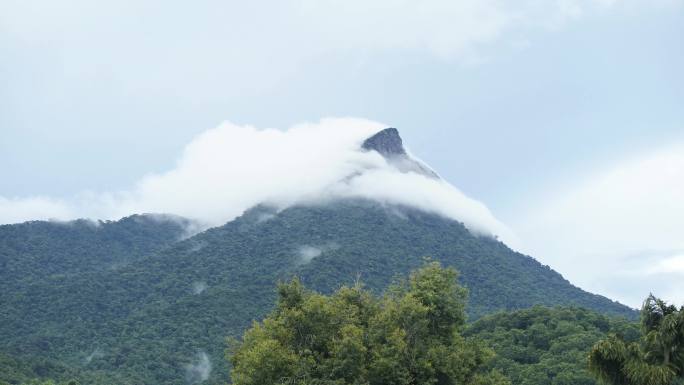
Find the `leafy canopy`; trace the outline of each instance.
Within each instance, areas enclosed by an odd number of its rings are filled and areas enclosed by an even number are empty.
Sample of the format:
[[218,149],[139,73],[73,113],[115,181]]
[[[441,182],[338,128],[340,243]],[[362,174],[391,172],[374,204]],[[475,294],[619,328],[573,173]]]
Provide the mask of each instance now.
[[620,336],[614,334],[599,342],[593,347],[589,356],[589,367],[593,374],[605,384],[626,385],[659,385],[680,384],[684,383],[684,307],[678,309],[672,305],[668,305],[663,301],[651,295],[644,302],[641,312],[641,340],[634,342],[627,342]]
[[330,296],[319,294],[305,289],[297,279],[278,287],[279,298],[275,310],[261,322],[246,331],[241,342],[233,340],[227,355],[233,366],[231,376],[234,385],[297,384],[337,385],[350,384],[366,385],[457,384],[509,384],[508,380],[496,371],[484,371],[484,366],[493,356],[493,352],[474,340],[465,338],[461,334],[466,318],[464,311],[467,291],[456,283],[457,273],[453,268],[442,268],[439,263],[433,262],[410,274],[407,280],[392,285],[382,298],[375,297],[358,283],[352,287],[342,287]]
[[526,385],[596,385],[597,383],[587,368],[587,354],[593,345],[611,333],[623,335],[628,342],[639,338],[639,324],[624,319],[614,318],[586,309],[574,307],[558,307],[552,308],[536,306],[531,308],[509,312],[502,312],[484,317],[467,326],[464,335],[479,338],[496,352],[496,357],[487,365],[491,368],[499,370],[515,384]]

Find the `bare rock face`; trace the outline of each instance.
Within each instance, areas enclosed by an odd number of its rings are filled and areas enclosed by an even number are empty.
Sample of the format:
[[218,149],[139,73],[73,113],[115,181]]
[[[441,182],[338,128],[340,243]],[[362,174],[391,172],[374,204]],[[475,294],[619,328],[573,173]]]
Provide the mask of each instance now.
[[365,140],[362,145],[362,149],[369,151],[376,151],[386,159],[388,163],[400,171],[405,173],[412,172],[426,176],[435,179],[439,179],[439,176],[427,166],[410,156],[406,151],[403,145],[403,142],[396,128],[387,128],[382,130]]
[[403,143],[398,131],[396,128],[386,128],[365,140],[362,146],[363,149],[368,150],[374,150],[376,151],[385,157],[392,156],[402,155],[406,156],[407,154],[403,146]]

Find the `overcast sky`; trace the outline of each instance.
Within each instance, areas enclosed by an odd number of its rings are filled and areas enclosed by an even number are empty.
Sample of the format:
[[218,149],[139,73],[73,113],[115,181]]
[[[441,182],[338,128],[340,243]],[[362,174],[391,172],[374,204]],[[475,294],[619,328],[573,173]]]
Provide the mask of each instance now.
[[303,0],[234,2],[226,1],[59,1],[3,0],[0,6],[0,223],[29,219],[51,211],[44,203],[129,190],[151,175],[163,175],[187,163],[187,144],[201,142],[202,135],[227,120],[238,126],[283,129],[328,117],[356,117],[398,127],[409,149],[465,194],[483,204],[520,239],[518,248],[549,264],[582,288],[637,306],[649,291],[678,303],[684,302],[684,41],[684,2],[680,0],[538,0],[364,1]]

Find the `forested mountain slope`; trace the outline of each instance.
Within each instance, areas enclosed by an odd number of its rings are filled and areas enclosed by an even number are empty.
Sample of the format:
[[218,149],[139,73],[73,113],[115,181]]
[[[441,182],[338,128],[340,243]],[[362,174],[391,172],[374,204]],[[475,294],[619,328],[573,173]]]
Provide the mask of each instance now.
[[66,222],[50,221],[34,221],[9,225],[0,225],[0,281],[4,284],[43,278],[56,274],[72,274],[100,270],[112,270],[134,261],[143,256],[156,252],[181,239],[191,222],[178,216],[145,214],[127,217],[117,221],[93,221],[84,219]]
[[[462,284],[470,290],[468,314],[474,319],[498,310],[526,308],[536,304],[581,306],[609,314],[633,317],[637,313],[624,306],[573,286],[559,274],[527,256],[515,252],[494,239],[473,235],[461,223],[409,208],[350,199],[316,206],[296,206],[279,212],[263,207],[254,208],[235,220],[181,241],[182,220],[162,221],[148,229],[149,218],[134,217],[93,228],[83,222],[64,229],[39,232],[40,244],[33,238],[21,238],[22,226],[43,226],[38,222],[1,228],[13,237],[3,236],[2,266],[12,266],[2,272],[10,282],[0,294],[0,351],[19,358],[44,357],[56,359],[80,371],[82,378],[97,378],[99,383],[134,384],[178,384],[203,380],[209,362],[213,367],[207,383],[224,383],[228,377],[223,353],[225,335],[237,336],[255,319],[261,318],[273,305],[275,282],[298,274],[308,287],[325,292],[359,279],[379,293],[398,275],[403,275],[422,264],[425,255],[460,270]],[[117,230],[105,238],[92,235],[108,226]],[[16,254],[22,247],[33,248],[43,244],[32,253]],[[70,238],[88,240],[84,243],[63,241]]]

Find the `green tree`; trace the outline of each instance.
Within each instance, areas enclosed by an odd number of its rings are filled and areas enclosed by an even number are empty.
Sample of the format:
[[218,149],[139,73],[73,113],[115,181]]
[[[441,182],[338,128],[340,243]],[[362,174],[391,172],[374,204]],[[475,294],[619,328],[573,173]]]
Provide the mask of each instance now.
[[486,372],[483,368],[494,354],[475,340],[465,338],[460,334],[465,322],[466,290],[456,283],[457,272],[450,268],[446,269],[433,262],[412,273],[408,279],[392,286],[382,298],[375,297],[358,284],[352,287],[343,287],[329,297],[305,289],[297,279],[278,287],[279,300],[275,309],[269,316],[246,331],[241,342],[233,340],[227,355],[233,366],[231,376],[234,385],[299,384],[335,385],[352,384],[356,385],[481,384],[510,384],[504,376],[494,371]]
[[642,335],[640,341],[628,343],[621,336],[612,335],[596,344],[591,351],[589,357],[589,368],[598,379],[607,384],[623,385],[664,385],[684,383],[684,307],[678,309],[649,294],[643,305],[641,312],[641,331]]

